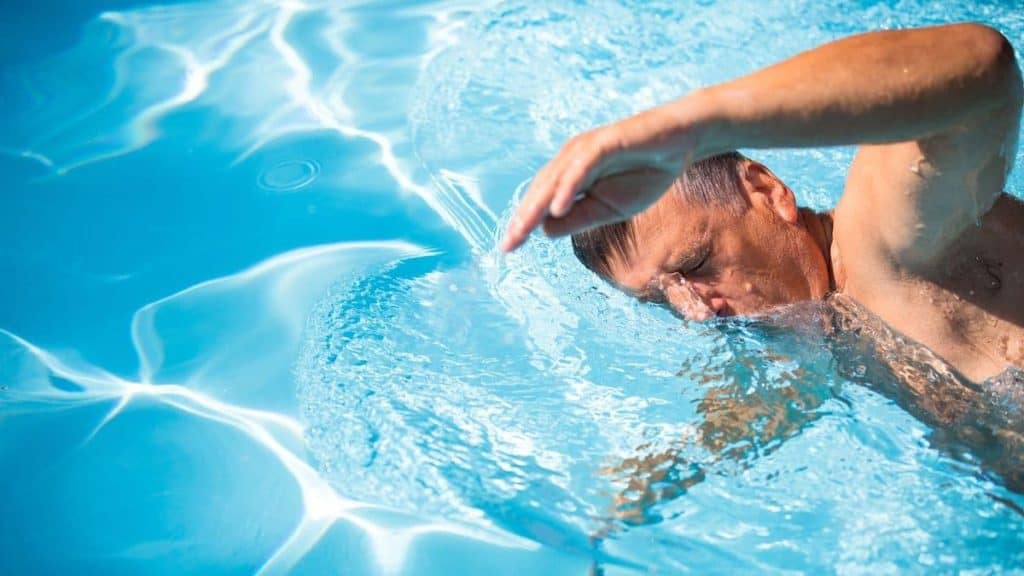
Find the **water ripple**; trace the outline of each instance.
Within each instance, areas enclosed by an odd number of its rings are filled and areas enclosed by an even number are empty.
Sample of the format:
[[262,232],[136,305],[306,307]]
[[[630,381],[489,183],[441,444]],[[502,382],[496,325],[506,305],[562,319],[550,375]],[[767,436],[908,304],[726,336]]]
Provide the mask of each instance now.
[[320,166],[318,162],[307,160],[291,160],[279,163],[263,172],[260,176],[258,182],[260,187],[272,192],[288,192],[300,190],[315,181],[320,172]]
[[340,523],[356,528],[368,537],[372,547],[366,551],[375,570],[383,574],[406,571],[407,550],[420,538],[432,534],[514,550],[536,551],[536,545],[493,528],[410,517],[404,512],[342,497],[305,461],[304,425],[298,418],[288,372],[307,314],[329,285],[380,267],[386,269],[408,259],[429,256],[431,252],[403,242],[331,244],[302,249],[277,256],[234,275],[208,281],[141,308],[133,321],[133,336],[140,359],[140,378],[114,376],[72,355],[56,354],[0,329],[0,379],[0,421],[20,415],[105,403],[109,408],[79,443],[88,446],[132,405],[146,399],[187,415],[233,429],[268,451],[296,483],[302,502],[302,519],[260,567],[259,574],[284,574],[303,560],[332,527]]
[[[309,446],[322,474],[343,494],[433,516],[496,526],[549,547],[591,557],[611,570],[628,566],[672,572],[727,565],[740,571],[774,571],[782,566],[814,573],[839,564],[881,567],[891,562],[913,562],[919,553],[955,558],[959,566],[1000,567],[1015,563],[1022,519],[995,499],[1010,497],[1006,490],[984,479],[976,465],[955,460],[928,440],[930,429],[884,396],[850,384],[837,373],[823,305],[797,306],[762,321],[680,326],[667,312],[631,303],[609,287],[581,282],[563,243],[536,241],[499,263],[485,259],[471,266],[411,277],[399,268],[368,276],[321,302],[311,318],[296,373]],[[985,529],[969,550],[957,544],[958,532]],[[893,544],[878,546],[872,536],[882,530]]]
[[[483,232],[477,220],[484,214],[486,227],[494,224],[486,219],[487,207],[451,188],[434,188],[414,157],[399,152],[410,145],[404,126],[408,87],[396,85],[386,93],[387,106],[379,98],[354,101],[360,86],[370,86],[389,74],[417,75],[466,16],[467,7],[459,4],[412,6],[386,11],[379,26],[423,28],[427,38],[442,42],[401,57],[378,58],[354,24],[362,7],[323,2],[221,0],[107,12],[88,25],[77,47],[14,76],[27,93],[47,93],[49,99],[31,98],[32,105],[19,114],[15,133],[28,135],[2,148],[39,161],[56,176],[141,150],[161,138],[162,124],[174,115],[196,107],[212,107],[231,123],[216,133],[217,145],[237,151],[236,164],[244,162],[273,142],[290,135],[330,132],[342,138],[367,140],[378,148],[378,160],[402,191],[421,199],[447,224],[464,237],[473,251],[482,252],[489,248],[490,228]],[[274,190],[295,189],[311,175],[303,168],[301,177],[290,174],[297,165],[264,175],[259,182]],[[70,71],[87,77],[76,91],[51,89],[64,83]],[[467,201],[474,213],[465,212]]]
[[[403,242],[322,245],[282,254],[244,271],[199,284],[138,309],[130,331],[140,362],[137,376],[113,375],[70,353],[47,350],[4,331],[0,337],[0,424],[71,407],[94,410],[80,448],[98,443],[134,407],[148,403],[237,432],[267,453],[297,488],[302,517],[253,569],[276,574],[304,567],[333,533],[354,534],[350,550],[376,573],[415,573],[429,543],[478,551],[480,572],[584,572],[595,559],[617,569],[774,571],[781,565],[803,570],[894,571],[953,561],[983,570],[1020,565],[1021,521],[975,465],[952,460],[928,445],[926,427],[879,394],[844,383],[833,371],[819,333],[808,329],[787,337],[768,337],[771,327],[730,324],[686,327],[581,276],[565,245],[540,241],[505,259],[491,252],[497,231],[508,217],[511,195],[567,135],[854,30],[907,25],[937,18],[981,19],[1004,27],[1021,43],[1019,14],[995,8],[977,13],[924,1],[878,3],[839,13],[825,3],[595,1],[562,5],[518,1],[394,7],[376,25],[422,32],[426,44],[386,59],[360,24],[366,5],[294,0],[219,0],[106,13],[88,26],[75,49],[10,76],[29,102],[3,143],[3,153],[36,160],[55,177],[152,146],[177,114],[209,107],[225,121],[213,137],[242,164],[287,136],[318,133],[369,142],[399,191],[426,204],[481,257],[468,266],[413,274],[405,267],[433,253]],[[849,150],[797,153],[777,168],[816,206],[834,202]],[[262,172],[258,183],[275,191],[297,190],[317,177],[320,166],[293,159]],[[163,543],[122,536],[132,556],[205,543],[182,541],[172,525]],[[430,563],[469,572],[473,554],[433,555]],[[779,38],[752,52],[748,42],[756,31]],[[73,484],[61,501],[74,504],[91,493]],[[307,568],[313,573],[350,568],[345,559]],[[206,496],[201,480],[175,490]],[[389,82],[389,77],[419,77],[416,88]],[[792,22],[817,22],[792,35]],[[71,77],[82,90],[64,90]]]

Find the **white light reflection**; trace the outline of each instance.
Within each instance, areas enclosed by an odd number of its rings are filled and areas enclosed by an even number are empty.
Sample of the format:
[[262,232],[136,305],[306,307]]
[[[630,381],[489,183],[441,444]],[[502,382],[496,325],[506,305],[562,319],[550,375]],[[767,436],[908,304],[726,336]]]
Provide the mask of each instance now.
[[[430,45],[408,55],[382,59],[353,47],[359,42],[348,37],[366,33],[352,24],[360,7],[329,2],[223,0],[216,2],[146,7],[129,11],[104,13],[88,28],[80,45],[47,63],[47,70],[60,70],[84,59],[107,55],[115,76],[104,94],[88,94],[88,89],[61,91],[62,101],[28,113],[21,120],[35,137],[23,146],[10,147],[23,157],[35,159],[59,176],[94,163],[112,159],[146,148],[161,136],[161,123],[174,114],[194,106],[211,108],[234,124],[226,133],[218,133],[218,144],[237,150],[236,165],[272,143],[288,136],[330,131],[344,138],[370,141],[377,150],[379,164],[390,174],[400,191],[420,198],[479,253],[487,250],[496,218],[479,197],[461,197],[459,188],[434,188],[418,174],[418,160],[395,150],[411,148],[406,122],[406,106],[381,106],[375,101],[357,107],[345,101],[347,93],[384,72],[408,75],[408,86],[394,88],[394,99],[399,105],[408,100],[417,75],[437,53],[451,44],[469,5],[399,7],[386,14],[398,23],[413,21],[426,26]],[[117,27],[116,42],[100,24]],[[79,66],[81,73],[97,75],[98,71]],[[373,129],[359,124],[369,118]]]
[[[297,250],[273,258],[234,275],[205,282],[139,309],[132,334],[139,353],[141,377],[137,380],[121,378],[72,357],[66,358],[38,347],[9,332],[0,329],[0,380],[5,386],[2,408],[16,412],[53,409],[116,400],[115,405],[81,443],[86,444],[135,399],[146,397],[186,413],[238,430],[271,453],[299,486],[303,508],[302,520],[260,569],[261,574],[285,574],[301,560],[336,522],[345,522],[365,532],[372,544],[372,558],[382,574],[398,573],[405,568],[406,551],[412,541],[425,534],[441,533],[505,548],[536,550],[539,544],[480,524],[466,526],[432,520],[410,519],[396,511],[343,498],[307,462],[304,451],[303,424],[278,406],[267,409],[227,401],[203,390],[212,386],[199,375],[206,374],[246,389],[244,395],[228,389],[240,398],[248,398],[252,387],[275,385],[292,396],[289,382],[248,380],[254,375],[243,365],[235,365],[234,376],[223,370],[211,370],[206,366],[217,361],[222,351],[247,344],[232,338],[217,340],[217,348],[198,347],[202,355],[188,359],[191,375],[186,384],[164,380],[156,350],[167,350],[175,357],[174,347],[192,348],[190,322],[237,335],[256,328],[262,338],[271,337],[266,328],[279,328],[273,347],[290,351],[300,336],[302,324],[312,303],[337,276],[360,274],[410,258],[428,256],[431,252],[401,241],[328,245]],[[240,325],[229,311],[213,317],[207,314],[190,315],[197,305],[237,306],[251,313],[252,292],[266,300],[271,319]],[[168,318],[166,324],[155,321],[158,311]],[[171,334],[160,334],[160,327],[170,327]]]

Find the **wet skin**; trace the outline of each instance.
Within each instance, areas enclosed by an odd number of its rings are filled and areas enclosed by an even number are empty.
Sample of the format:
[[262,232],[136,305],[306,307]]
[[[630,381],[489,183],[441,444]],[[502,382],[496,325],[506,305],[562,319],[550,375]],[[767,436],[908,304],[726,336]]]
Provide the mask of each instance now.
[[761,164],[747,160],[741,169],[748,208],[739,215],[726,208],[692,205],[672,190],[632,220],[633,243],[627,253],[610,257],[611,283],[643,301],[664,305],[690,320],[705,320],[714,316],[757,315],[780,305],[822,297],[833,291],[849,293],[899,331],[930,348],[970,379],[983,380],[1011,366],[1024,365],[1024,203],[1003,193],[977,226],[968,227],[944,252],[938,264],[915,273],[891,270],[884,262],[871,263],[870,291],[856,290],[841,262],[852,262],[861,267],[872,255],[867,246],[855,236],[851,250],[843,250],[832,229],[845,233],[842,209],[836,218],[797,207],[791,190]]
[[[1024,218],[1020,202],[1002,192],[1016,152],[1023,88],[1012,45],[997,31],[974,23],[863,34],[827,44],[737,80],[706,88],[637,115],[573,138],[535,178],[510,224],[502,249],[515,250],[538,225],[551,235],[564,235],[599,225],[633,218],[634,250],[611,259],[611,282],[641,299],[665,303],[681,315],[702,320],[714,315],[757,314],[778,305],[822,297],[832,289],[850,296],[897,331],[926,346],[966,378],[979,383],[1013,366],[1024,367]],[[738,148],[806,147],[860,144],[838,205],[829,217],[797,208],[792,191],[761,165],[744,161],[741,180],[749,208],[741,214],[687,204],[669,192],[677,175],[695,161]]]
[[[679,315],[699,320],[719,316],[759,314],[781,305],[838,294],[832,301],[849,299],[880,321],[895,337],[875,338],[869,347],[895,378],[872,374],[870,380],[949,440],[949,446],[967,446],[1018,491],[1023,485],[1024,429],[1018,415],[994,415],[991,393],[1002,393],[995,381],[975,386],[1011,367],[1024,368],[1024,205],[1003,192],[1017,149],[1023,88],[1012,45],[997,31],[974,24],[867,33],[827,44],[731,82],[702,89],[642,113],[574,137],[536,176],[510,223],[501,249],[515,250],[537,226],[553,237],[632,218],[632,248],[609,259],[610,282],[640,299],[667,305]],[[749,207],[741,213],[691,204],[672,192],[677,176],[696,161],[736,149],[860,145],[838,205],[830,215],[798,208],[792,191],[766,168],[748,160],[741,168],[742,193]],[[703,478],[704,468],[693,469],[682,452],[673,451],[630,460],[607,472],[624,479],[631,490],[616,500],[615,516],[628,523],[656,520],[649,507],[680,494]],[[708,403],[705,428],[694,441],[710,449],[712,465],[724,448],[714,441],[749,436],[752,421],[796,423],[796,428],[764,427],[780,441],[798,432],[802,417],[770,410],[747,410],[748,397]],[[860,334],[865,323],[839,313],[844,334]],[[936,368],[933,358],[953,369]]]
[[744,161],[742,167],[745,199],[750,207],[740,213],[721,207],[701,206],[690,203],[671,190],[650,208],[632,219],[632,242],[627,253],[609,255],[609,282],[644,301],[666,305],[681,315],[693,320],[706,320],[713,316],[754,315],[779,305],[804,300],[820,298],[832,289],[827,253],[827,221],[812,212],[797,208],[791,191],[763,166],[751,161]]

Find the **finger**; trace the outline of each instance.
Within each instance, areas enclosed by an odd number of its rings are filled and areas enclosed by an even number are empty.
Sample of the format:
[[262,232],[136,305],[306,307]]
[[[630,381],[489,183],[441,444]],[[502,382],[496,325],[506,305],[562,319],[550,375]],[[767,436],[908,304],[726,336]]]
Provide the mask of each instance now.
[[509,223],[507,231],[501,247],[503,251],[510,252],[522,245],[526,241],[531,231],[538,226],[546,214],[546,207],[547,203],[544,198],[538,199],[526,199],[517,209]]
[[553,187],[552,200],[549,211],[552,216],[560,218],[568,214],[573,205],[578,199],[579,192],[582,188],[582,184],[590,171],[595,167],[592,158],[577,156],[570,163]]
[[559,171],[558,179],[554,187],[553,199],[550,208],[550,213],[556,217],[564,217],[578,199],[579,193],[591,184],[597,179],[605,152],[602,136],[595,132],[580,139],[578,143],[566,148],[567,158],[563,169]]
[[576,198],[577,193],[588,183],[596,179],[595,170],[601,158],[599,139],[594,133],[574,138],[564,146],[556,157],[539,172],[510,222],[506,236],[501,247],[506,252],[514,250],[525,242],[530,232],[538,226],[547,215],[563,216],[569,212]]
[[573,205],[569,213],[561,218],[548,217],[544,222],[544,233],[551,237],[558,237],[572,234],[605,224],[621,221],[626,218],[620,211],[597,196],[593,195],[588,195]]
[[510,220],[501,248],[505,252],[510,252],[523,244],[532,230],[538,225],[546,213],[547,207],[550,202],[550,174],[554,160],[537,174]]

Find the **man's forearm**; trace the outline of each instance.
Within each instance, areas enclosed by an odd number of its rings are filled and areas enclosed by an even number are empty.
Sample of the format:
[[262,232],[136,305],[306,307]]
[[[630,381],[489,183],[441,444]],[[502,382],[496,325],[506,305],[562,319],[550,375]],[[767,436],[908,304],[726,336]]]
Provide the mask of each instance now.
[[918,139],[938,133],[1020,99],[1020,74],[1010,45],[998,31],[975,23],[932,28],[868,33],[832,42],[731,82],[704,89],[651,111],[659,117],[676,117],[680,126],[699,126],[697,155],[703,157],[738,148],[796,147],[896,142]]
[[[925,140],[932,136],[963,135],[950,146],[932,148],[950,151],[933,169],[955,180],[961,172],[983,170],[997,154],[1006,167],[1012,152],[1021,99],[1021,78],[1011,46],[999,32],[976,23],[940,27],[864,34],[830,43],[734,81],[693,92],[683,98],[572,138],[536,176],[510,223],[502,246],[507,252],[522,244],[531,230],[543,223],[548,234],[564,235],[602,224],[622,221],[647,208],[665,192],[679,172],[692,163],[723,152],[744,148],[771,148],[890,143]],[[973,199],[988,198],[999,185],[998,175]],[[938,222],[934,214],[921,217]],[[959,211],[955,199],[948,206]]]

